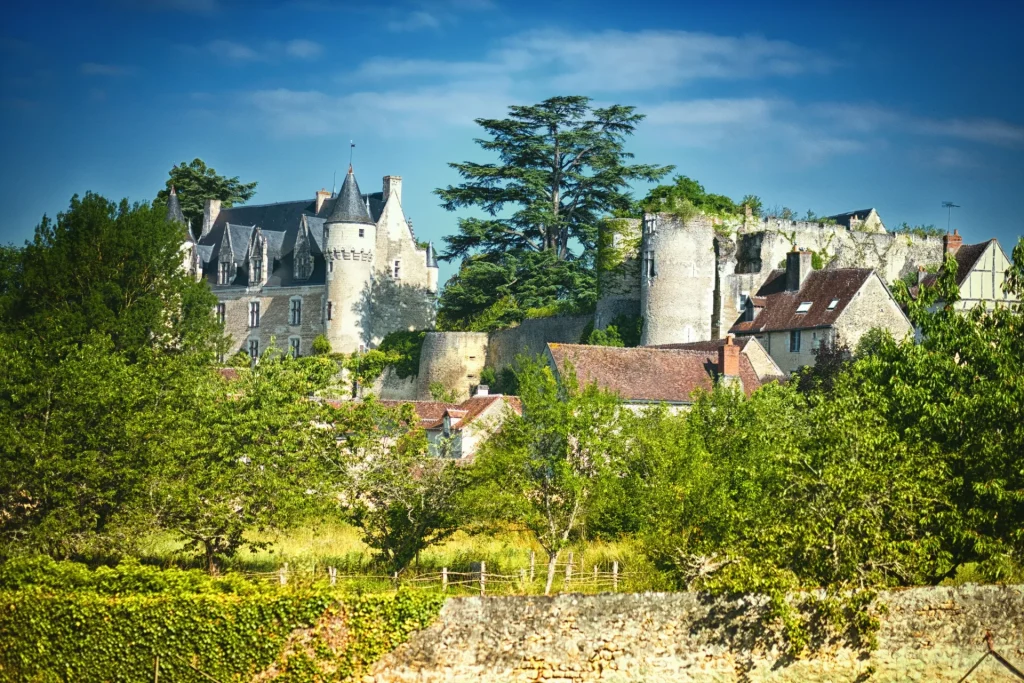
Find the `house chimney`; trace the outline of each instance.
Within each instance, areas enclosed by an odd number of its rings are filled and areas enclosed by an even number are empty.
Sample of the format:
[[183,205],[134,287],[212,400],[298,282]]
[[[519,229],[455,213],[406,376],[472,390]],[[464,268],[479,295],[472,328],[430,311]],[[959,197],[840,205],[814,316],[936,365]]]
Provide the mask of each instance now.
[[221,199],[205,199],[203,222],[201,237],[205,237],[212,229],[219,215],[221,208]]
[[812,252],[808,250],[799,250],[795,249],[787,254],[786,269],[786,291],[799,291],[808,274],[813,270],[812,257]]
[[926,269],[923,265],[919,265],[918,267],[917,280],[919,286],[925,278],[927,273]]
[[489,395],[489,385],[482,385],[477,386],[474,396],[481,397]]
[[718,366],[718,372],[721,378],[737,378],[739,375],[739,365],[740,347],[734,343],[734,334],[728,334],[726,338],[725,344],[719,347]]
[[383,178],[383,200],[385,204],[393,193],[397,200],[400,206],[403,198],[401,196],[402,184],[402,180],[401,176],[392,176],[390,175]]
[[958,234],[958,229],[954,229],[953,235],[947,234],[944,237],[944,248],[946,253],[953,255],[955,255],[959,249],[962,243],[962,237]]
[[331,193],[322,188],[321,190],[316,192],[315,197],[315,214],[319,215],[324,203],[327,199],[331,197]]

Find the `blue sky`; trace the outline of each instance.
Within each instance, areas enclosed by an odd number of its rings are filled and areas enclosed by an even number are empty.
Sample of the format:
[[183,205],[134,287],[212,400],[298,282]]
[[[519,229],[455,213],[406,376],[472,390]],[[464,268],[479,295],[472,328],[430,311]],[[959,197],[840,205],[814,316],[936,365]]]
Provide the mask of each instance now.
[[98,0],[8,7],[0,31],[0,201],[6,209],[0,241],[23,242],[43,215],[64,209],[72,194],[93,190],[114,198],[150,199],[162,185],[171,164],[199,156],[221,172],[260,182],[255,203],[310,197],[346,170],[349,139],[357,141],[355,168],[363,190],[375,190],[386,173],[404,176],[403,203],[419,237],[436,241],[454,230],[456,216],[442,211],[431,190],[457,180],[446,162],[486,158],[473,143],[475,118],[500,116],[509,104],[534,103],[554,94],[586,94],[599,103],[632,104],[648,116],[628,145],[639,161],[667,164],[730,197],[757,194],[768,204],[824,214],[875,206],[890,227],[900,223],[945,225],[944,199],[961,205],[952,218],[967,242],[997,237],[1008,251],[1024,231],[1024,50],[1018,34],[1024,14],[1022,3],[797,2],[549,2],[488,0],[418,0],[410,2],[183,0]]

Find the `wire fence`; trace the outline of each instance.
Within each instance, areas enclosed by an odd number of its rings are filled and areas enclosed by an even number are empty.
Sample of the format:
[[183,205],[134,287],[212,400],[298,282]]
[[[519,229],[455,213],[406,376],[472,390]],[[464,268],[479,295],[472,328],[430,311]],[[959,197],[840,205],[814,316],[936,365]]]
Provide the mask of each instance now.
[[[239,572],[250,579],[275,583],[283,586],[296,585],[301,586],[324,585],[355,588],[366,590],[392,590],[404,588],[439,590],[454,594],[480,594],[521,595],[544,594],[547,583],[548,563],[537,563],[535,555],[531,554],[529,566],[502,572],[489,572],[486,562],[472,563],[470,571],[452,571],[447,567],[430,571],[409,570],[390,574],[382,573],[340,573],[337,568],[329,565],[294,567],[285,562],[278,570],[263,572]],[[639,572],[622,571],[618,561],[596,563],[588,566],[582,563],[576,564],[571,554],[568,559],[555,563],[551,588],[552,593],[597,593],[627,590],[646,575]]]

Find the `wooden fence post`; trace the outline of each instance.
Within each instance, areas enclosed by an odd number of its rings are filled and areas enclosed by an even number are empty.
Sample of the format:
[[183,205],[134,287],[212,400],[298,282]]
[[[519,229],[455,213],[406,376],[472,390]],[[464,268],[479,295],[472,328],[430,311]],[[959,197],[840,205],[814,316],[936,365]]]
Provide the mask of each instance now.
[[574,556],[572,551],[569,552],[568,560],[565,571],[565,583],[567,587],[572,577],[573,562]]
[[593,568],[593,577],[594,581],[595,589],[596,590],[598,586],[598,567],[596,563]]
[[159,655],[155,655],[154,662],[154,683],[159,683]]
[[612,579],[613,583],[613,592],[617,592],[618,584],[618,560],[613,561],[613,567],[612,571],[613,577]]
[[279,572],[279,578],[281,586],[287,585],[288,578],[287,580],[288,563],[284,563],[282,567]]
[[520,579],[523,592],[527,592],[527,587],[528,585],[526,579],[526,569],[520,569]]
[[485,584],[486,566],[484,561],[481,561],[480,566],[479,586],[480,590],[480,595],[484,597],[485,591]]
[[533,583],[535,576],[535,562],[536,556],[535,551],[531,550],[530,555],[530,566],[529,573],[530,583]]
[[337,572],[336,568],[331,565],[328,569],[330,584],[332,586],[336,585]]
[[393,582],[396,588],[397,588],[399,584],[398,573],[399,572],[395,571],[392,578],[393,578]]
[[448,568],[443,566],[441,574],[442,590],[446,592],[448,588]]

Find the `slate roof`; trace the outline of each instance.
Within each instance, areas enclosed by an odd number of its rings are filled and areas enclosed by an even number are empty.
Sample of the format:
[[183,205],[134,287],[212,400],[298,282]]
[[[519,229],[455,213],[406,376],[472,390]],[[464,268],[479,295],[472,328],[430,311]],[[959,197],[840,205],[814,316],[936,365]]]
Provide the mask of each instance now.
[[170,222],[178,222],[185,225],[185,220],[175,188],[172,185],[168,199],[166,220]]
[[[829,327],[833,325],[856,294],[874,271],[866,268],[843,268],[815,271],[809,273],[799,291],[786,291],[786,269],[775,269],[755,295],[764,298],[764,306],[753,320],[736,323],[730,331],[736,334],[756,334],[767,332]],[[804,302],[811,302],[811,308],[804,313],[798,313],[797,308]],[[829,304],[837,298],[839,303],[829,311]]]
[[[960,246],[954,255],[957,265],[957,286],[962,285],[969,274],[990,244],[996,241],[994,238],[985,242],[974,244],[964,244]],[[922,284],[929,286],[933,286],[938,278],[938,273],[929,273],[923,278]],[[916,296],[918,288],[914,287],[911,292]]]
[[849,222],[849,219],[855,217],[858,219],[863,220],[866,216],[876,209],[872,208],[852,211],[825,217],[826,221],[828,219],[834,220],[838,223],[845,221]]
[[[718,355],[717,349],[701,350],[646,347],[623,348],[585,345],[548,343],[547,349],[560,374],[565,371],[567,363],[571,363],[581,385],[595,383],[600,387],[617,394],[626,402],[674,403],[679,404],[693,403],[693,393],[700,389],[712,391],[717,373]],[[744,391],[748,395],[760,387],[761,383],[748,358],[740,353],[740,375]]]
[[338,197],[327,218],[327,223],[354,223],[373,224],[374,222],[370,215],[367,205],[363,196],[360,192],[353,170],[350,165]]

